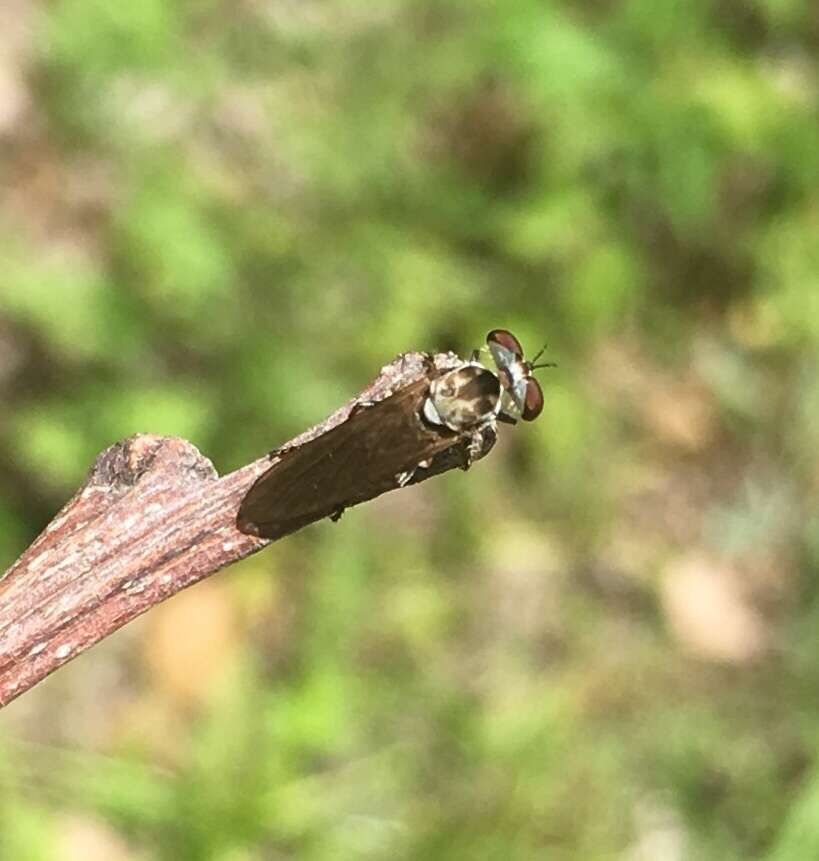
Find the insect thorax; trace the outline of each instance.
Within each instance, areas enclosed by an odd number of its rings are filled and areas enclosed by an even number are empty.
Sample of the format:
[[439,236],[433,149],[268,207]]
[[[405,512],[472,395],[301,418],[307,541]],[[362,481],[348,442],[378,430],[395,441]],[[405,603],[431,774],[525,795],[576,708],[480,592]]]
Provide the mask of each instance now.
[[429,394],[423,406],[423,417],[432,424],[442,425],[456,432],[462,432],[494,420],[500,407],[501,385],[496,375],[478,363],[469,363],[447,373],[432,381]]

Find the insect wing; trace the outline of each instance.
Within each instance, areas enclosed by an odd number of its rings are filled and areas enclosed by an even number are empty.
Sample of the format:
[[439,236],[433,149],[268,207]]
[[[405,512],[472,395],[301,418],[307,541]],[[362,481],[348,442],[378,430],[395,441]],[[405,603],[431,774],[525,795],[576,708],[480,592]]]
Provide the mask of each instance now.
[[444,428],[431,428],[422,422],[420,413],[429,388],[429,380],[422,378],[374,405],[359,409],[345,421],[310,441],[288,451],[255,482],[241,502],[236,525],[243,532],[271,539],[288,534],[308,524],[400,486],[399,474],[413,470],[422,461],[450,447],[460,439],[460,435]]

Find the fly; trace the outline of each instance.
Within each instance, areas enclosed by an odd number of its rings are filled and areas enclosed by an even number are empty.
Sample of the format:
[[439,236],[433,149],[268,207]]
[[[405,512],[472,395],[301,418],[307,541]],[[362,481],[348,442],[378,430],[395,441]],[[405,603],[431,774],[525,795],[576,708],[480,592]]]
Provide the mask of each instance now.
[[[378,402],[357,404],[346,420],[308,442],[277,453],[279,459],[256,480],[240,504],[236,523],[241,532],[268,539],[279,538],[324,517],[338,518],[344,509],[409,483],[419,468],[427,468],[435,457],[455,445],[467,443],[465,467],[480,455],[485,429],[495,429],[496,420],[513,421],[514,400],[519,388],[527,399],[530,382],[541,389],[531,375],[532,365],[524,362],[518,341],[504,330],[492,330],[487,339],[499,370],[497,375],[474,359],[448,371],[429,370],[426,375]],[[540,406],[534,414],[531,404],[520,411],[521,418],[534,419],[543,406],[540,393]],[[501,345],[506,352],[496,354],[492,344]],[[522,385],[519,380],[528,373]]]

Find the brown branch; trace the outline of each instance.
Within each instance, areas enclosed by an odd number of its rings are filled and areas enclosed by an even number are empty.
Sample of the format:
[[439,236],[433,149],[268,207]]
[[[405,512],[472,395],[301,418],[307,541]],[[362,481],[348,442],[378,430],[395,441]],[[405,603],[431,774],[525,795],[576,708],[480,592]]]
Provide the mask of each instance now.
[[[156,604],[222,568],[263,548],[270,542],[240,533],[235,524],[238,505],[254,480],[271,465],[269,455],[219,479],[211,463],[184,439],[138,434],[105,450],[97,459],[84,485],[0,580],[0,707],[6,704],[71,659]],[[356,403],[380,400],[426,374],[426,355],[409,352],[385,367],[369,387],[319,425],[286,444],[291,447],[302,444],[345,420]],[[414,483],[466,463],[465,444],[457,443],[416,474]],[[462,361],[451,353],[435,355],[434,361],[439,370],[456,366]],[[483,455],[494,445],[494,432],[489,427],[483,436]]]

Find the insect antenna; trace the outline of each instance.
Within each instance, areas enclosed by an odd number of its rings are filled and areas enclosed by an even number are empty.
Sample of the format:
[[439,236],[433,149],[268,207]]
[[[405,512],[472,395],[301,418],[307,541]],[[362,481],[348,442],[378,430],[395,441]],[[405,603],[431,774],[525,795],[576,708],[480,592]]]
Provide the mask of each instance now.
[[546,350],[548,345],[544,344],[540,351],[536,354],[528,364],[531,371],[541,368],[552,367],[559,367],[555,362],[548,362],[537,364],[537,360],[541,357]]

